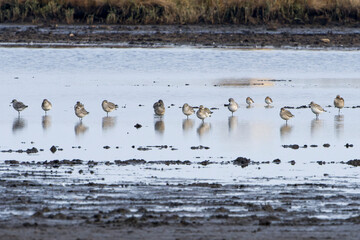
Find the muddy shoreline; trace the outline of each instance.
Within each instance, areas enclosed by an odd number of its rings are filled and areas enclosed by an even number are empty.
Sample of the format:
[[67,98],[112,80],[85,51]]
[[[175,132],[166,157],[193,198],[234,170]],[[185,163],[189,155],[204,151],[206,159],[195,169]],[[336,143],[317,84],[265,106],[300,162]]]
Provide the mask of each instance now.
[[0,27],[0,46],[11,47],[170,47],[179,46],[208,47],[212,48],[219,47],[242,48],[272,48],[339,49],[360,49],[360,33],[359,29],[355,27],[323,26],[283,26],[279,27],[269,26],[259,26],[253,27],[245,26],[223,25],[12,25],[2,24]]
[[[136,167],[136,163],[110,165],[105,162],[83,161],[67,161],[63,160],[50,165],[46,160],[43,164],[6,161],[0,164],[0,190],[3,197],[0,201],[0,210],[4,213],[0,220],[1,234],[0,239],[23,239],[30,235],[35,239],[111,239],[115,238],[130,239],[255,239],[357,239],[360,220],[360,195],[352,189],[357,185],[347,184],[336,184],[336,176],[326,176],[318,183],[312,179],[285,184],[267,183],[271,179],[258,178],[255,183],[238,182],[234,179],[234,184],[223,184],[216,181],[192,180],[182,180],[155,176],[149,182],[128,180],[108,184],[100,173],[116,168],[119,174],[127,171],[127,166]],[[170,165],[166,163],[145,164],[138,170],[176,171],[181,164]],[[197,167],[200,171],[210,167],[205,165]],[[274,177],[271,181],[275,180],[282,177]]]

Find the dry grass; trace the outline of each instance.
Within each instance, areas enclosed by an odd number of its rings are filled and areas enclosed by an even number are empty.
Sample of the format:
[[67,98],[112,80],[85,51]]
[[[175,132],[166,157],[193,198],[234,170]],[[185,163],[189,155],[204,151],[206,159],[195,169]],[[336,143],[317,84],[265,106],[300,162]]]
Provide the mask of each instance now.
[[340,23],[358,22],[360,15],[360,0],[0,0],[0,22],[43,22],[78,23],[139,24],[193,24],[200,23],[223,24],[253,24],[284,23],[288,24],[301,23],[316,23],[325,24],[329,22]]

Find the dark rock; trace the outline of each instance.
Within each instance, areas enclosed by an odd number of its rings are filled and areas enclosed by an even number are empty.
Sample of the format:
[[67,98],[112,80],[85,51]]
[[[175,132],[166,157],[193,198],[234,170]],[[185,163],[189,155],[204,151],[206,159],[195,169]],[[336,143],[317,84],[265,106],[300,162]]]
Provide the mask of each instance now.
[[133,126],[138,129],[142,127],[142,125],[138,123]]
[[37,153],[38,151],[38,149],[34,147],[30,149],[27,149],[26,152],[28,154]]
[[281,162],[281,160],[280,159],[277,159],[273,160],[273,163],[278,164],[282,163]]
[[198,163],[201,165],[206,166],[210,164],[210,161],[209,160],[205,160],[203,161]]
[[121,165],[132,165],[145,164],[146,162],[145,160],[141,159],[130,159],[128,160],[117,160],[113,161],[116,163],[114,164]]
[[54,153],[57,151],[57,148],[53,145],[50,149],[51,152]]
[[233,161],[234,166],[235,165],[239,165],[244,168],[245,166],[246,168],[249,164],[251,160],[247,158],[241,157],[239,157]]
[[5,160],[5,164],[18,165],[19,163],[19,161],[15,160]]
[[353,159],[355,160],[350,160],[347,162],[345,163],[349,165],[350,165],[358,167],[356,166],[360,166],[360,160],[358,159]]
[[270,226],[271,225],[271,221],[267,219],[259,219],[259,225],[264,226]]
[[324,146],[322,147],[329,148],[330,146],[330,144],[326,143],[322,145]]
[[353,147],[353,144],[351,144],[347,143],[345,146],[346,148]]

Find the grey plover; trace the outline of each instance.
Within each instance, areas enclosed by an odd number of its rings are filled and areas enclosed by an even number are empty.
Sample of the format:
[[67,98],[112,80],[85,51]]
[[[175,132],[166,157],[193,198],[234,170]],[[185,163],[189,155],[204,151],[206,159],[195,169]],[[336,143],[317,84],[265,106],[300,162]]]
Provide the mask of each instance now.
[[209,110],[211,109],[206,108],[205,109],[203,105],[200,105],[198,111],[196,113],[197,117],[203,121],[204,123],[204,119],[210,116],[212,115],[210,114],[214,113]]
[[253,99],[249,97],[247,97],[246,100],[246,102],[250,108],[251,104],[253,104],[254,103]]
[[182,108],[182,110],[183,114],[187,116],[187,118],[194,113],[195,113],[195,112],[192,106],[191,106],[186,103],[185,103]]
[[75,115],[80,118],[81,121],[82,119],[82,118],[89,114],[89,112],[85,109],[83,105],[75,105]]
[[113,111],[117,109],[118,107],[118,105],[111,102],[106,101],[108,100],[103,100],[102,103],[102,107],[103,109],[107,114],[108,117],[108,113]]
[[313,102],[312,102],[308,105],[310,105],[312,112],[316,115],[316,119],[318,119],[319,114],[327,111],[325,110],[319,105]]
[[20,117],[20,112],[27,108],[28,106],[24,104],[23,103],[23,102],[18,101],[15,99],[13,99],[11,103],[14,109],[18,112],[18,113]]
[[82,107],[83,109],[84,105],[79,101],[78,100],[74,106],[74,110],[76,110],[77,107]]
[[265,99],[265,102],[268,106],[273,103],[273,101],[268,95]]
[[286,125],[287,123],[287,121],[295,116],[289,111],[284,108],[281,108],[280,113],[280,117],[284,120],[286,121]]
[[45,111],[45,116],[47,112],[48,111],[52,109],[52,105],[51,102],[46,99],[44,99],[41,106],[44,111]]
[[340,113],[340,108],[341,110],[344,106],[344,100],[341,96],[340,98],[340,94],[339,96],[338,94],[334,100],[334,106],[339,109],[339,115]]
[[231,110],[232,116],[234,112],[237,111],[238,107],[238,103],[236,102],[235,101],[233,98],[229,98],[228,101],[229,101],[228,108],[230,112]]
[[159,101],[154,103],[153,106],[155,114],[161,117],[165,114],[165,106],[162,100],[160,99]]

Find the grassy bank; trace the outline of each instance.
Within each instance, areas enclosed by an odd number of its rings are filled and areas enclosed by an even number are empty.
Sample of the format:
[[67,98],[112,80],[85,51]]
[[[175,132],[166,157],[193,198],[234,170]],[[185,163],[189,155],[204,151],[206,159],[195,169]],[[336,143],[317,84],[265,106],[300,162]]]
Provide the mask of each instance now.
[[265,24],[269,23],[290,24],[319,24],[336,23],[343,24],[354,23],[360,20],[360,0],[0,0],[0,23],[84,23],[91,24],[96,23],[119,24],[196,24],[200,23],[217,24]]

